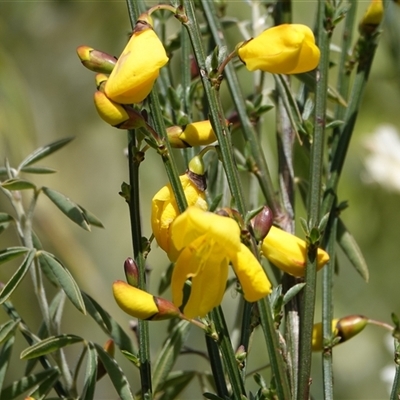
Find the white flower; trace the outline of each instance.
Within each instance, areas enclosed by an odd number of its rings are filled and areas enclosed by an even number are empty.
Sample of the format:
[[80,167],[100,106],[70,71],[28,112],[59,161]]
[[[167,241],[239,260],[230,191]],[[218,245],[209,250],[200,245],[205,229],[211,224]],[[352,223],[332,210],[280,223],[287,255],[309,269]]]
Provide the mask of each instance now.
[[381,125],[376,128],[375,132],[364,141],[364,145],[370,152],[364,161],[365,170],[362,175],[363,180],[367,183],[376,183],[389,190],[400,192],[400,133],[393,125]]

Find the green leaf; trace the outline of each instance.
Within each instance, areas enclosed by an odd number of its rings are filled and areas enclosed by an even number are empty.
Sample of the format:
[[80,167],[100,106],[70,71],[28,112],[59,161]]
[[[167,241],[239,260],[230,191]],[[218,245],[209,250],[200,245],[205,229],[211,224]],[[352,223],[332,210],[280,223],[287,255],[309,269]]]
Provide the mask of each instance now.
[[55,278],[60,286],[64,291],[67,296],[76,308],[84,314],[86,314],[85,306],[80,289],[70,273],[67,268],[64,267],[59,260],[55,258],[55,256],[45,251],[38,252],[38,256],[41,266],[43,262],[46,263],[48,267],[53,273]]
[[84,213],[80,207],[80,206],[73,202],[69,198],[62,194],[54,190],[47,187],[43,187],[42,190],[45,195],[70,219],[84,229],[90,232],[90,227]]
[[12,247],[6,248],[0,251],[0,264],[7,262],[21,255],[26,253],[29,249],[25,247],[19,246],[14,246],[16,247]]
[[7,229],[10,223],[14,221],[14,218],[10,215],[6,213],[0,212],[0,234],[5,230]]
[[34,167],[29,166],[21,168],[21,171],[26,173],[41,174],[50,174],[58,172],[55,169],[46,167]]
[[3,188],[11,191],[18,190],[36,189],[36,185],[29,181],[18,178],[13,178],[2,182],[1,185]]
[[94,344],[98,355],[104,366],[121,400],[134,400],[128,381],[122,370],[114,358],[111,357],[102,347],[97,344]]
[[137,367],[139,368],[140,366],[140,361],[137,355],[131,353],[125,350],[121,350],[121,353],[130,361]]
[[337,227],[337,236],[336,238],[339,245],[342,249],[353,266],[356,270],[367,283],[369,279],[369,272],[367,264],[361,251],[353,236],[351,234],[347,229],[342,220],[339,217]]
[[17,169],[19,170],[36,162],[48,156],[61,148],[74,139],[72,138],[66,138],[51,143],[36,150],[23,160]]
[[61,334],[63,335],[53,336],[45,339],[32,345],[21,352],[20,358],[25,360],[34,358],[51,353],[64,347],[70,345],[83,341],[84,339],[78,336],[70,334]]
[[47,395],[53,388],[55,383],[57,382],[60,375],[59,370],[55,369],[47,373],[48,376],[41,382],[39,386],[34,392],[30,393],[30,396],[36,400],[41,400],[45,399]]
[[159,400],[171,400],[175,399],[190,382],[196,374],[194,371],[174,371],[169,374],[167,378],[162,384],[159,391],[164,393],[159,398]]
[[174,265],[173,263],[170,263],[166,269],[162,272],[160,279],[158,290],[158,295],[161,295],[170,287],[172,274]]
[[10,320],[0,326],[0,344],[1,344],[10,338],[10,336],[14,334],[20,322],[19,318],[17,321]]
[[81,398],[86,400],[90,400],[94,399],[94,395],[96,383],[97,371],[97,353],[93,343],[88,341],[87,347],[88,349],[86,370],[84,378],[83,389]]
[[88,313],[98,324],[105,333],[109,335],[114,341],[117,346],[122,350],[126,350],[131,353],[134,354],[133,346],[130,338],[115,320],[110,316],[108,312],[103,309],[97,302],[88,295],[86,293],[82,292],[83,299]]
[[0,304],[4,303],[9,297],[17,287],[22,280],[29,269],[33,260],[35,256],[36,251],[35,249],[31,249],[26,256],[20,266],[3,288],[0,293]]
[[86,220],[89,224],[100,228],[104,228],[104,226],[100,219],[95,216],[94,214],[82,207],[83,206],[78,205],[79,209],[80,208],[84,215]]
[[303,288],[306,284],[303,282],[304,283],[299,283],[295,285],[288,290],[283,297],[283,305],[285,305],[291,301]]
[[4,344],[1,349],[0,354],[0,390],[2,389],[6,373],[7,373],[8,367],[10,361],[11,355],[12,350],[15,339],[15,336],[11,336]]
[[54,371],[59,372],[55,369],[47,369],[49,370],[42,371],[38,373],[23,377],[19,380],[14,382],[6,388],[1,392],[0,397],[2,400],[4,399],[11,400],[16,398],[28,390],[34,387],[38,384],[46,379],[50,374],[54,374]]
[[153,387],[155,392],[157,392],[171,371],[174,364],[190,331],[191,325],[189,321],[181,320],[174,328],[165,342],[158,358],[155,364],[153,375]]

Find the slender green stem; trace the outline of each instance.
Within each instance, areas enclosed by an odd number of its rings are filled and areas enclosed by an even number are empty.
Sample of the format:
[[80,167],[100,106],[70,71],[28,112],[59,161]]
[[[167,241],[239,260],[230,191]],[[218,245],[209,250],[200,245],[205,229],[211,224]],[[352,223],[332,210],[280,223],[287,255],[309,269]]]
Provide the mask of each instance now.
[[[319,66],[316,72],[316,90],[315,97],[314,134],[311,148],[309,178],[308,199],[307,209],[309,230],[317,229],[318,234],[318,226],[320,219],[322,178],[323,164],[323,152],[325,140],[326,96],[328,85],[329,53],[330,39],[333,27],[327,27],[325,17],[325,2],[320,1],[318,4],[318,46],[321,52],[321,57]],[[311,243],[307,250],[306,285],[303,290],[303,300],[300,317],[300,334],[298,391],[297,396],[298,400],[308,399],[309,395],[309,387],[311,367],[312,352],[311,345],[314,315],[316,283],[317,249],[319,243]]]
[[273,322],[270,302],[268,296],[257,303],[259,308],[261,324],[268,350],[271,368],[273,372],[276,385],[277,397],[280,400],[288,400],[292,398],[289,383],[286,366],[282,356],[282,351],[279,344],[278,335]]
[[[328,343],[332,336],[333,303],[334,264],[336,259],[335,254],[336,236],[338,216],[332,215],[327,227],[328,235],[325,236],[328,242],[323,244],[330,257],[330,261],[324,268],[322,272],[322,317],[323,343]],[[324,345],[322,356],[323,382],[324,400],[333,400],[333,372],[332,347],[326,348]]]
[[236,360],[229,334],[221,307],[219,306],[211,310],[210,314],[215,325],[215,328],[218,334],[218,343],[222,354],[222,358],[226,369],[227,375],[229,378],[232,386],[233,398],[236,399],[241,399],[241,396],[246,394],[243,380],[239,373],[238,364]]
[[[285,216],[282,210],[275,190],[273,186],[272,181],[266,160],[259,140],[253,126],[250,121],[247,114],[245,101],[243,95],[240,90],[240,85],[233,65],[230,63],[225,67],[224,72],[230,93],[240,120],[243,133],[245,139],[249,144],[255,167],[253,172],[259,182],[261,191],[262,191],[269,206],[273,212],[275,217],[279,221],[284,220]],[[216,11],[214,2],[202,0],[201,3],[208,22],[209,29],[217,46],[221,47],[226,45],[221,24]]]
[[245,214],[245,205],[240,182],[238,178],[238,173],[236,164],[233,157],[232,147],[229,133],[227,128],[223,111],[221,108],[217,92],[219,90],[212,86],[207,73],[205,65],[205,56],[200,32],[192,2],[188,0],[183,1],[185,8],[186,20],[182,20],[183,24],[187,28],[199,69],[202,82],[208,102],[211,122],[219,143],[223,165],[225,170],[227,179],[233,199],[239,212],[243,215]]
[[399,341],[395,338],[395,353],[394,358],[396,365],[396,370],[394,379],[390,396],[390,400],[398,400],[400,395],[400,345]]

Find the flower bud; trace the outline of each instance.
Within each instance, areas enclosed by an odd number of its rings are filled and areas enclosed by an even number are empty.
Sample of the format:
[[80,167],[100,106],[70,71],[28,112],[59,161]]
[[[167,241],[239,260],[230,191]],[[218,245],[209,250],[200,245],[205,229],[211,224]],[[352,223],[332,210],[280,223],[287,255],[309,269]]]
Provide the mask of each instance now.
[[181,317],[182,315],[179,309],[172,303],[162,298],[154,296],[144,291],[134,287],[123,281],[118,280],[113,283],[113,295],[119,307],[128,314],[139,319],[146,320],[161,320],[176,317]]
[[383,18],[383,14],[384,12],[383,7],[382,0],[372,0],[363,17],[359,25],[359,32],[362,34],[371,34],[376,31],[377,28],[381,22]]
[[255,238],[258,241],[262,241],[267,235],[271,228],[273,221],[273,217],[272,212],[270,208],[265,205],[262,210],[250,221],[252,226]]
[[[342,343],[350,339],[362,331],[368,323],[368,318],[360,315],[351,315],[340,319],[336,319],[332,320],[332,331],[333,337],[339,338],[335,345]],[[323,341],[322,322],[314,324],[313,328],[312,339],[312,351],[323,351]]]
[[77,49],[77,53],[83,65],[87,68],[92,71],[101,73],[110,74],[116,64],[117,60],[115,57],[103,52],[94,49],[87,46],[79,46]]
[[260,70],[267,72],[279,74],[296,74],[310,71],[316,68],[319,62],[320,56],[320,51],[315,44],[315,39],[313,33],[309,27],[299,24],[283,24],[267,29],[255,38],[241,44],[237,51],[238,55],[249,71]]
[[[306,252],[307,246],[306,242],[298,237],[276,227],[272,226],[268,234],[263,241],[262,246],[262,253],[270,262],[283,271],[293,276],[300,277],[305,275],[306,257]],[[329,255],[322,249],[318,249],[317,254],[317,270],[320,270],[329,260]]]
[[124,268],[126,279],[129,284],[134,287],[138,287],[139,273],[138,267],[136,263],[132,258],[128,257],[125,261],[124,264]]
[[179,139],[193,147],[194,146],[199,146],[211,144],[217,140],[210,121],[206,120],[204,121],[194,122],[186,125],[183,129],[183,133],[180,135]]
[[105,86],[105,94],[112,100],[121,104],[132,104],[142,102],[149,94],[159,74],[159,70],[169,61],[163,45],[150,25],[143,20],[139,20],[129,41],[118,60]]
[[145,122],[142,115],[136,110],[129,106],[124,106],[113,101],[108,98],[104,93],[100,91],[96,91],[94,95],[94,101],[96,109],[101,118],[106,122],[112,126],[121,129],[134,129],[142,127],[145,125]]

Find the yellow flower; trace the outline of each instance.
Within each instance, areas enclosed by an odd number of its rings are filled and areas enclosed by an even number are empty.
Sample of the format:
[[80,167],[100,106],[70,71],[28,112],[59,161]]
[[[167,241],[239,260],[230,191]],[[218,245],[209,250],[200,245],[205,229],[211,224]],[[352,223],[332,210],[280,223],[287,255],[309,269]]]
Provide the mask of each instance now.
[[[332,336],[340,338],[337,344],[342,343],[350,339],[359,333],[365,328],[368,323],[368,318],[361,315],[351,315],[349,316],[332,320]],[[312,340],[312,351],[321,351],[323,348],[323,340],[322,323],[317,323],[313,325]]]
[[181,313],[177,307],[176,307],[170,302],[162,298],[154,296],[144,291],[132,286],[125,282],[120,280],[118,280],[113,283],[113,295],[119,307],[128,314],[139,319],[148,320],[160,320],[175,317],[180,317]]
[[240,242],[240,229],[237,223],[232,219],[207,212],[195,207],[189,207],[184,213],[177,217],[171,227],[171,236],[173,244],[180,253],[174,267],[171,283],[173,302],[178,308],[183,305],[183,291],[186,279],[191,279],[191,291],[183,310],[184,314],[189,318],[205,316],[208,312],[221,303],[225,290],[228,273],[229,262],[231,261],[237,277],[241,284],[245,300],[254,302],[269,294],[271,290],[271,285],[261,265],[247,247]]
[[206,121],[201,121],[188,124],[184,128],[183,133],[179,137],[180,140],[187,143],[191,146],[195,146],[206,145],[210,144],[216,141],[217,139],[214,132],[210,120],[204,120]]
[[142,22],[141,25],[137,24],[133,34],[117,62],[105,86],[105,94],[112,100],[121,104],[141,103],[149,94],[159,74],[159,70],[168,62],[168,58],[161,42],[151,27],[151,26]]
[[97,112],[104,121],[113,126],[117,126],[129,119],[129,115],[122,105],[116,103],[109,99],[104,93],[100,91],[96,91],[94,95],[94,101]]
[[[297,277],[305,276],[306,254],[306,249],[307,245],[305,241],[295,236],[276,227],[272,226],[268,234],[262,244],[262,252],[265,257],[277,267],[283,271]],[[318,249],[317,258],[317,270],[321,269],[329,260],[329,255],[322,249]]]
[[317,67],[320,57],[320,51],[316,45],[313,33],[309,27],[299,24],[283,24],[266,30],[257,37],[243,44],[238,50],[238,54],[240,58],[246,65],[247,69],[251,71],[260,70],[267,72],[281,74],[296,74],[306,72],[312,70]]
[[383,18],[383,14],[384,12],[383,7],[382,0],[372,0],[361,21],[359,25],[359,31],[362,33],[373,33],[381,22]]
[[[173,262],[176,257],[176,251],[170,242],[170,226],[179,213],[178,207],[170,184],[165,186],[155,194],[152,200],[151,223],[153,233],[158,244],[168,255]],[[183,174],[180,178],[188,205],[189,206],[195,206],[203,210],[207,210],[207,204],[205,200],[205,196],[204,191],[200,190],[189,178],[187,174]]]

